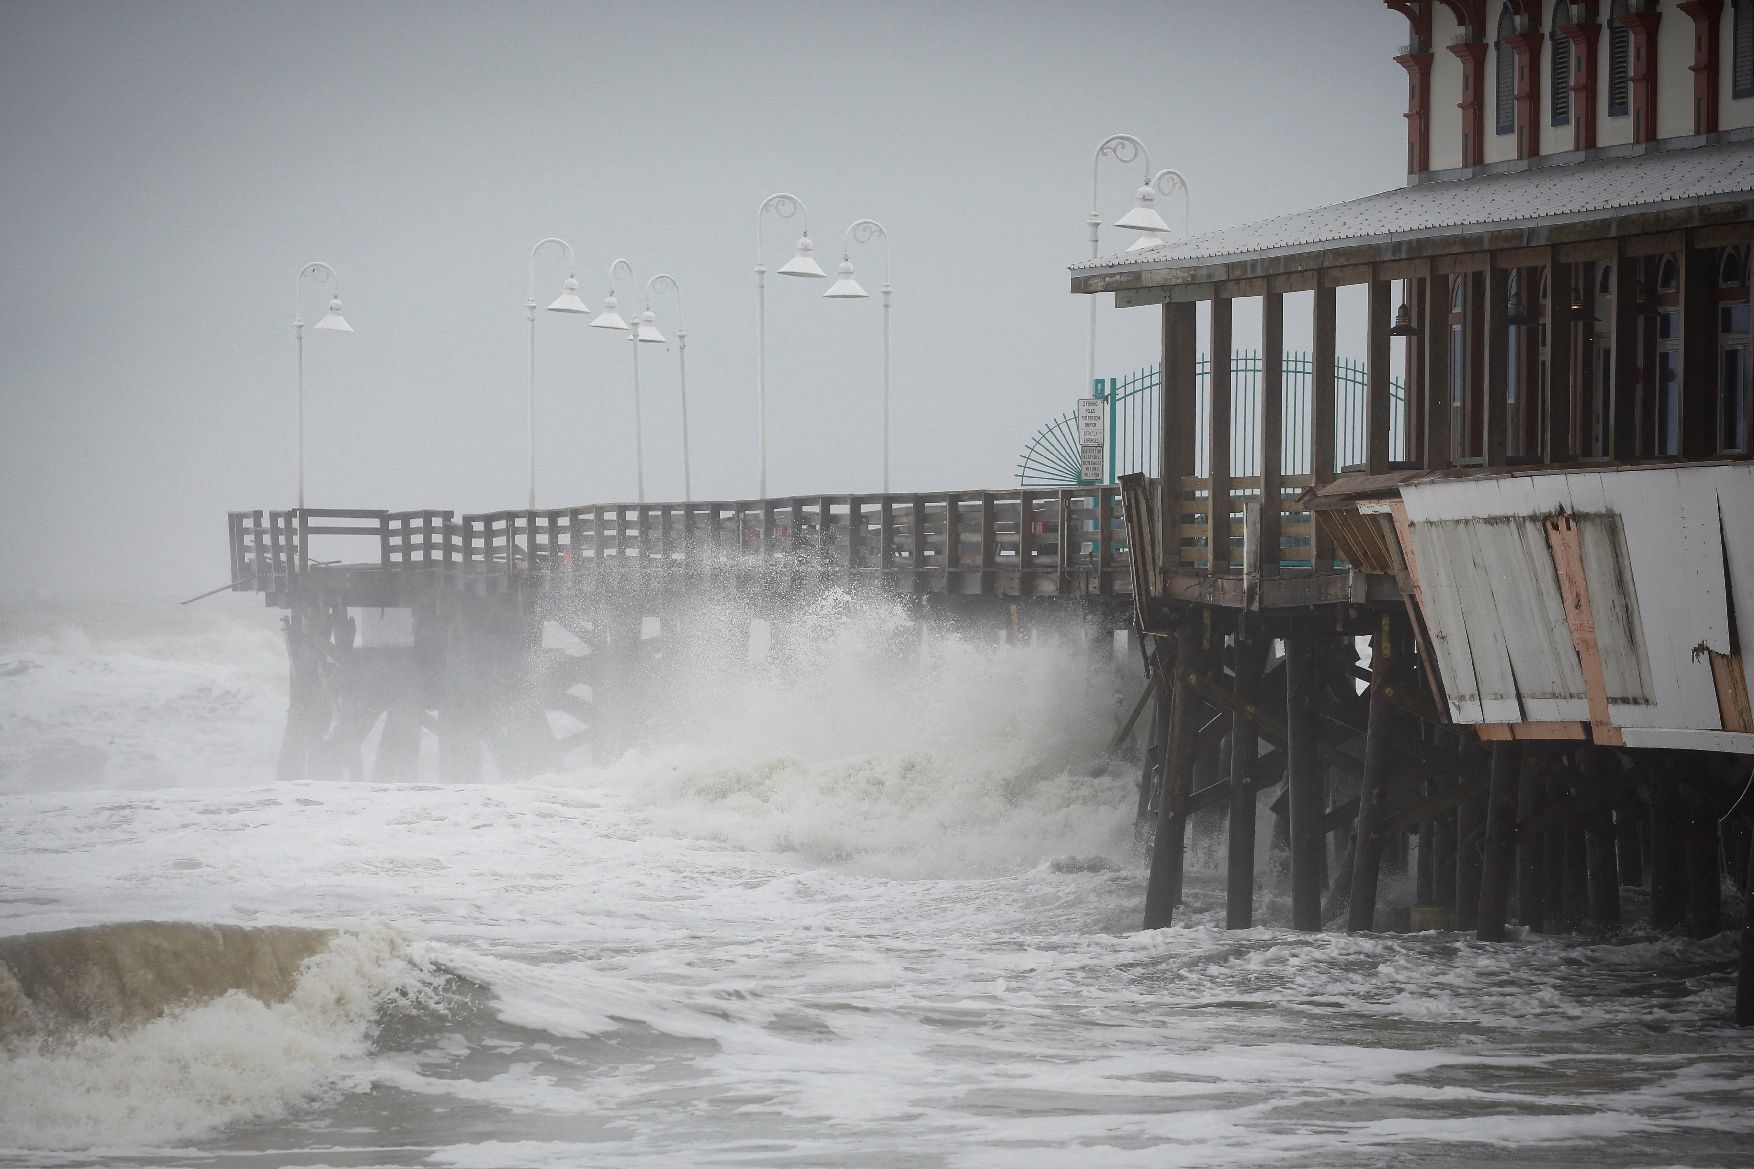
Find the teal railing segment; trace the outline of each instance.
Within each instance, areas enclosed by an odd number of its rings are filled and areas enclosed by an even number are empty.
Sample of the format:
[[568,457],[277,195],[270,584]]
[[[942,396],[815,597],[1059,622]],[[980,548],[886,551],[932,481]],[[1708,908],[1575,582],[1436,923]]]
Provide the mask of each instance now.
[[[1120,475],[1135,472],[1158,475],[1158,426],[1160,366],[1154,365],[1123,379],[1099,379],[1093,395],[1107,401],[1106,483],[1116,483]],[[1079,478],[1078,442],[1075,413],[1067,412],[1041,427],[1027,444],[1016,470],[1020,486],[1057,488],[1089,485]],[[1258,475],[1262,360],[1259,351],[1238,351],[1232,358],[1231,470],[1238,477]],[[1313,363],[1309,353],[1290,353],[1284,357],[1281,470],[1286,475],[1311,474],[1310,418]],[[1367,372],[1364,363],[1343,358],[1335,363],[1335,470],[1366,461],[1366,430]],[[1209,458],[1210,360],[1202,356],[1197,365],[1196,476],[1205,476]],[[1405,452],[1406,402],[1402,381],[1391,381],[1390,452]]]

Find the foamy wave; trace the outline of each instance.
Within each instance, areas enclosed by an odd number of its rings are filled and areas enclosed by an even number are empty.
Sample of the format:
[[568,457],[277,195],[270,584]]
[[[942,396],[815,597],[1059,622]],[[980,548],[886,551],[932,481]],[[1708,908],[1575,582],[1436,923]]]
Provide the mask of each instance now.
[[17,1042],[0,1059],[0,1138],[15,1148],[138,1147],[182,1140],[238,1122],[279,1116],[305,1101],[366,1086],[364,1061],[380,1018],[386,1013],[436,1005],[443,978],[420,944],[386,925],[339,932],[324,950],[305,961],[287,999],[269,1004],[236,989],[115,1036],[95,1034],[53,1045]]

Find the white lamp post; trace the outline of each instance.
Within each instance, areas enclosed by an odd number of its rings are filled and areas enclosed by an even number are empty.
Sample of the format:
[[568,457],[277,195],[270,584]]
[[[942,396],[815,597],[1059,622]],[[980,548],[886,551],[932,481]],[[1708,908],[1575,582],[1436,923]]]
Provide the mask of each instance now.
[[889,238],[883,225],[873,219],[859,219],[849,226],[843,239],[843,257],[837,273],[837,280],[823,295],[828,298],[868,298],[868,293],[856,281],[850,255],[852,242],[866,243],[878,235],[882,238],[884,247],[884,282],[881,291],[883,302],[883,468],[882,489],[884,494],[890,493],[890,448],[891,442],[890,335],[892,289],[889,280]]
[[[642,329],[645,317],[651,316],[650,298],[653,293],[669,292],[675,295],[677,311],[675,336],[677,340],[679,353],[680,396],[682,427],[682,443],[685,502],[692,502],[688,404],[686,384],[686,332],[683,326],[682,299],[678,282],[668,273],[659,273],[647,282],[647,308],[642,317]],[[651,331],[656,333],[655,324]]]
[[[1114,225],[1148,233],[1165,232],[1170,230],[1152,206],[1155,196],[1151,182],[1152,173],[1147,150],[1138,138],[1127,134],[1116,134],[1105,138],[1095,150],[1092,169],[1092,206],[1088,222],[1091,260],[1099,256],[1099,235],[1102,219],[1099,209],[1099,167],[1103,156],[1109,156],[1124,164],[1142,158],[1145,183],[1135,193],[1135,208]],[[1096,354],[1096,297],[1090,297],[1087,360],[1087,376],[1084,393],[1090,393],[1095,384]]]
[[630,264],[624,259],[617,259],[611,266],[611,290],[605,301],[604,311],[590,323],[593,327],[620,331],[631,341],[635,342],[633,353],[633,384],[635,415],[637,501],[643,505],[645,501],[643,470],[643,431],[639,363],[639,343],[662,343],[664,338],[656,328],[654,316],[649,308],[642,312],[632,327],[618,312],[618,302],[613,292],[614,282],[618,275],[625,276],[631,286],[637,287],[637,282]]
[[803,220],[803,233],[796,246],[793,257],[778,270],[779,274],[807,278],[825,278],[825,274],[812,257],[813,245],[808,236],[807,210],[796,196],[782,192],[770,196],[759,206],[757,218],[757,260],[755,268],[758,310],[758,335],[757,354],[759,499],[767,497],[767,466],[765,372],[765,277],[767,270],[763,262],[762,225],[765,214],[771,209],[778,217],[788,219],[798,214]]
[[537,304],[535,298],[535,266],[538,253],[551,245],[557,245],[567,256],[568,273],[561,295],[547,307],[548,311],[572,314],[584,314],[590,311],[578,296],[573,251],[566,241],[557,237],[548,237],[538,242],[531,250],[529,261],[529,274],[526,309],[529,324],[528,341],[528,387],[527,410],[528,464],[528,508],[533,511],[536,505],[535,452],[536,446],[535,407],[535,325]]
[[304,401],[302,291],[303,280],[308,276],[316,282],[333,282],[333,294],[326,315],[314,325],[313,329],[350,333],[354,331],[342,316],[342,307],[335,270],[327,263],[318,261],[306,264],[299,270],[295,283],[295,319],[294,323],[297,354],[297,506],[300,511],[305,509],[304,474],[305,464],[304,449],[305,416]]

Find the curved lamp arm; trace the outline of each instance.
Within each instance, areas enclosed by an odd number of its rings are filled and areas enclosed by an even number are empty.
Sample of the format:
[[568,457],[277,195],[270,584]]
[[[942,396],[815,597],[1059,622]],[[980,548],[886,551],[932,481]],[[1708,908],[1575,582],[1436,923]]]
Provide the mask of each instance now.
[[679,337],[683,335],[683,312],[682,297],[677,279],[666,273],[659,273],[650,278],[646,284],[646,308],[650,309],[652,294],[668,292],[672,293],[676,301],[677,313],[677,323],[676,330]]
[[631,287],[637,291],[638,286],[636,277],[630,263],[626,259],[618,258],[610,265],[610,283],[609,296],[614,297],[615,281],[618,275],[625,277]]
[[295,284],[295,329],[301,329],[304,323],[302,317],[302,286],[304,279],[308,276],[316,283],[333,282],[335,296],[339,294],[338,277],[333,267],[325,262],[315,261],[306,264],[300,269]]
[[765,214],[771,210],[777,216],[783,219],[789,219],[795,216],[801,217],[803,224],[803,236],[808,237],[808,221],[807,210],[802,201],[790,193],[780,192],[769,196],[761,205],[757,214],[757,268],[762,268],[763,242],[762,230]]
[[1148,152],[1141,140],[1131,134],[1116,134],[1104,139],[1097,147],[1093,157],[1092,174],[1092,217],[1100,217],[1099,168],[1101,159],[1107,154],[1123,164],[1143,159],[1146,182],[1150,183],[1151,168]]
[[843,259],[850,259],[850,247],[854,242],[867,243],[874,237],[880,236],[883,240],[884,270],[884,286],[889,287],[889,237],[886,230],[880,222],[866,218],[855,221],[849,225],[843,238]]
[[548,237],[539,241],[531,250],[529,261],[529,275],[527,301],[527,307],[533,310],[535,306],[535,267],[538,254],[549,245],[557,245],[563,251],[567,259],[569,279],[576,277],[574,254],[570,244],[558,237]]
[[1189,187],[1185,178],[1181,173],[1173,168],[1165,168],[1155,173],[1148,184],[1159,193],[1167,197],[1179,190],[1184,200],[1184,234],[1188,234],[1191,210],[1191,197]]

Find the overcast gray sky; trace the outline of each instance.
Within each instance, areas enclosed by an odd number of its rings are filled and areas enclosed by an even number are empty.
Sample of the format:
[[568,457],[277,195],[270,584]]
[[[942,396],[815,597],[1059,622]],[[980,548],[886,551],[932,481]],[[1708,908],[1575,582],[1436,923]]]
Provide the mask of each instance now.
[[[1066,266],[1084,256],[1091,150],[1109,132],[1132,132],[1190,180],[1194,231],[1366,194],[1403,181],[1405,77],[1391,59],[1405,24],[1374,0],[1159,0],[1153,3],[571,3],[567,4],[0,3],[0,200],[6,275],[0,290],[0,591],[123,587],[186,594],[225,582],[224,511],[291,506],[294,492],[294,273],[308,259],[337,266],[354,336],[307,335],[308,495],[312,507],[521,507],[525,492],[525,288],[528,248],[551,233],[575,244],[585,300],[598,309],[614,257],[679,277],[686,301],[696,498],[754,495],[754,224],[762,197],[786,189],[804,198],[823,265],[832,270],[842,229],[860,215],[883,220],[893,237],[896,489],[1006,487],[1028,435],[1081,394],[1086,302],[1067,293]],[[872,301],[822,301],[823,284],[769,278],[770,493],[877,490],[880,482],[880,308]],[[579,319],[544,313],[538,323],[539,503],[554,506],[634,496],[629,346]],[[643,351],[648,498],[682,496],[675,353]],[[1100,371],[1120,374],[1155,360],[1155,313],[1103,309]],[[1105,215],[1124,213],[1137,178],[1110,162],[1102,177]],[[792,225],[768,219],[767,264],[787,258]],[[542,303],[557,294],[562,265],[545,259],[537,274]],[[878,252],[854,256],[873,291],[880,282]],[[305,319],[320,317],[325,292],[306,288]]]

